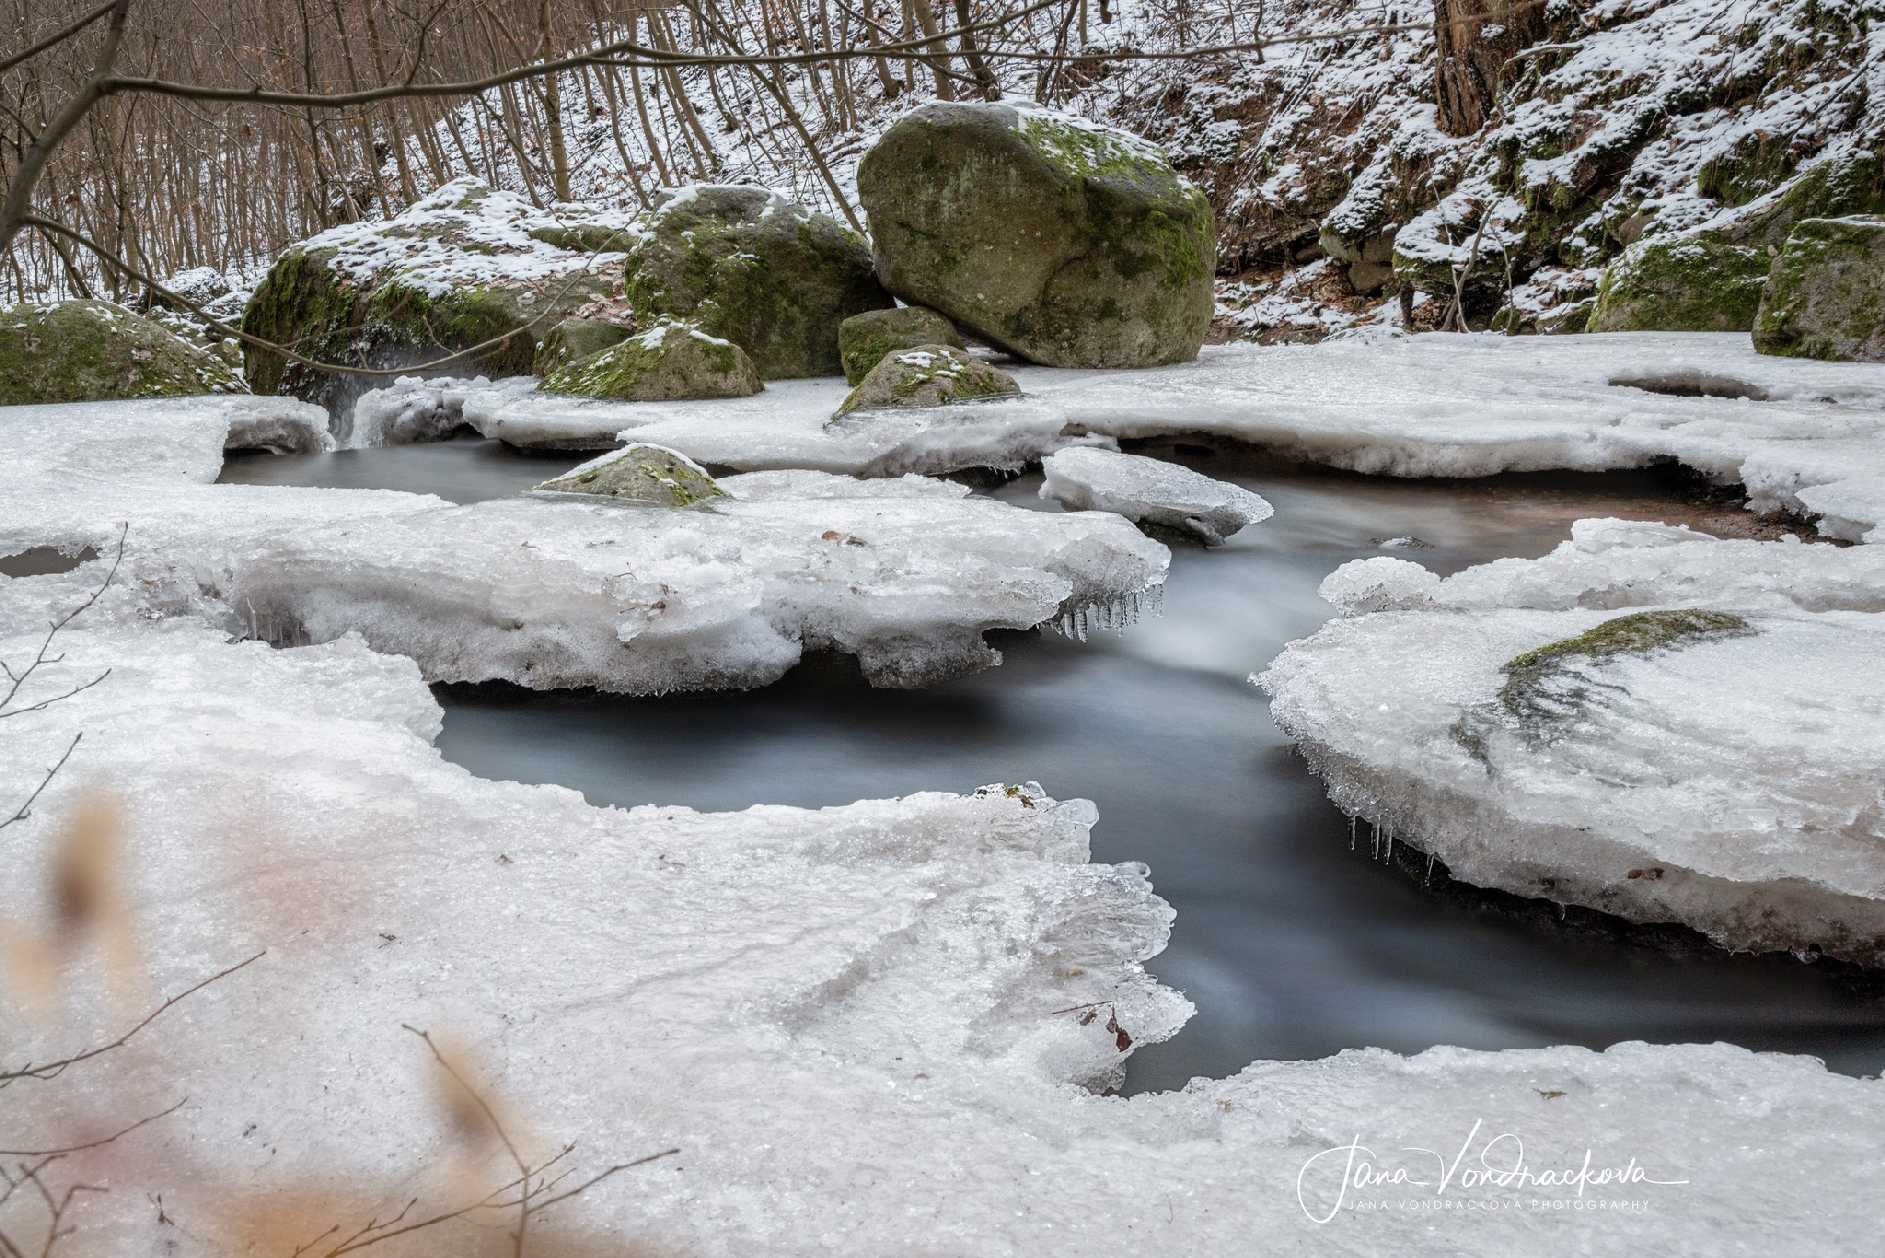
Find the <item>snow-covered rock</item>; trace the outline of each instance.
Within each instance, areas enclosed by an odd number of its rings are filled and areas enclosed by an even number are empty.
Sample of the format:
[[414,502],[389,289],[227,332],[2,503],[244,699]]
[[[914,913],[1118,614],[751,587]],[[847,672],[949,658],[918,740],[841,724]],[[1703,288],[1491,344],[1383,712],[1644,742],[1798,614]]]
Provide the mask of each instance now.
[[1260,678],[1280,727],[1294,737],[1343,810],[1445,861],[1454,876],[1481,886],[1595,908],[1638,922],[1683,922],[1730,948],[1824,953],[1871,964],[1885,963],[1885,548],[1719,540],[1670,526],[1582,520],[1570,540],[1540,560],[1500,559],[1441,580],[1409,561],[1379,557],[1343,566],[1325,582],[1323,595],[1349,616],[1288,647]]
[[1162,584],[1170,554],[1123,521],[1100,515],[1052,515],[952,493],[882,495],[847,478],[811,473],[742,487],[739,494],[683,513],[562,495],[452,506],[419,494],[211,485],[228,419],[207,406],[168,412],[176,450],[154,436],[155,461],[126,471],[121,444],[99,439],[112,409],[50,408],[25,411],[0,508],[0,551],[111,545],[128,523],[127,569],[149,594],[151,615],[216,609],[228,629],[287,643],[328,641],[358,631],[374,648],[413,656],[430,680],[504,679],[532,687],[581,686],[631,693],[763,685],[778,678],[810,648],[852,652],[877,685],[923,685],[1000,662],[982,633],[1058,622],[1077,634],[1093,613],[1104,623],[1127,623]]
[[[678,1154],[619,1174],[532,1219],[531,1252],[1076,1255],[1236,1254],[1259,1236],[1274,1250],[1514,1257],[1584,1252],[1821,1254],[1853,1251],[1875,1232],[1873,1180],[1885,1118],[1885,1083],[1829,1075],[1815,1060],[1714,1046],[1395,1054],[1361,1049],[1316,1062],[1257,1062],[1235,1077],[1129,1099],[1099,1094],[1134,1047],[1172,1035],[1190,1007],[1142,972],[1172,923],[1140,866],[1088,863],[1089,804],[1056,801],[1031,784],[823,809],[592,808],[569,789],[478,780],[430,747],[442,715],[410,661],[372,653],[354,638],[286,652],[232,642],[188,619],[140,621],[141,592],[125,582],[75,625],[35,693],[56,693],[111,666],[105,683],[15,722],[0,743],[0,798],[16,799],[76,732],[85,740],[26,823],[7,831],[17,874],[0,883],[0,916],[26,930],[45,920],[41,878],[59,826],[88,782],[108,784],[128,819],[119,882],[146,983],[124,1008],[82,945],[69,963],[57,1017],[33,1022],[10,1000],[0,1014],[12,1066],[108,1041],[161,999],[265,949],[253,964],[190,996],[111,1053],[6,1091],[16,1147],[80,1145],[188,1100],[137,1131],[59,1162],[52,1174],[115,1189],[81,1197],[74,1253],[276,1253],[401,1215],[406,1224],[462,1206],[515,1175],[408,1026],[425,1030],[494,1107],[532,1165],[572,1143],[561,1188],[665,1148]],[[0,659],[36,648],[46,613],[96,584],[98,566],[0,584]],[[389,1256],[509,1250],[515,1207],[448,1221],[373,1246]],[[1402,1178],[1364,1188],[1349,1181],[1356,1155]]]
[[1096,510],[1116,513],[1139,524],[1192,535],[1207,545],[1217,545],[1243,528],[1270,518],[1274,510],[1261,495],[1162,460],[1091,448],[1071,448],[1054,453],[1043,460],[1044,481],[1039,495],[1076,511]]

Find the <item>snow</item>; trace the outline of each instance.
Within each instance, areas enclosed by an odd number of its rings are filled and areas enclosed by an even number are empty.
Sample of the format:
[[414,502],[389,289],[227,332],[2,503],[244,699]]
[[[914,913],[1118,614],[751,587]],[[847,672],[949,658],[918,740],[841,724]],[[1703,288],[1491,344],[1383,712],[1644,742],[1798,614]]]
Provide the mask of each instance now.
[[[29,1144],[79,1143],[188,1098],[173,1115],[58,1166],[72,1181],[112,1185],[74,1217],[87,1253],[287,1252],[336,1226],[452,1208],[511,1177],[497,1156],[453,1136],[438,1070],[403,1024],[425,1029],[495,1104],[533,1162],[572,1141],[580,1177],[667,1148],[680,1154],[624,1173],[534,1220],[531,1252],[1077,1255],[1245,1252],[1256,1235],[1274,1250],[1499,1256],[1602,1252],[1814,1254],[1845,1251],[1874,1228],[1872,1178],[1885,1125],[1885,1084],[1830,1075],[1814,1060],[1715,1046],[1347,1053],[1316,1062],[1257,1062],[1235,1077],[1129,1099],[1098,1094],[1125,1058],[1105,1021],[1063,1012],[1102,1001],[1137,1046],[1167,1038],[1191,1010],[1140,967],[1163,946],[1172,918],[1138,866],[1089,863],[1090,804],[1055,800],[1032,784],[823,809],[593,808],[568,789],[474,779],[429,746],[441,716],[411,661],[372,653],[355,637],[289,651],[235,641],[188,618],[140,620],[141,590],[125,583],[63,639],[66,659],[37,681],[51,693],[110,665],[105,683],[16,723],[0,746],[0,781],[10,798],[78,731],[81,751],[9,843],[39,853],[84,787],[107,783],[129,817],[123,893],[149,979],[136,1011],[262,949],[259,961],[196,994],[105,1057],[8,1090],[10,1128]],[[15,1058],[43,1060],[118,1035],[130,1022],[83,955],[70,965],[61,1019],[34,1023],[9,1003],[0,1020]],[[98,566],[0,584],[0,658],[32,651],[45,611],[96,583]],[[1552,1188],[1527,1179],[1431,1184],[1434,1155],[1509,1168],[1519,1141],[1530,1174],[1635,1165],[1653,1182]],[[506,1214],[492,1211],[375,1246],[393,1256],[508,1249]],[[1429,1184],[1337,1193],[1346,1147],[1358,1141]],[[0,888],[0,917],[31,924],[44,912],[32,860]],[[1367,1212],[1359,1197],[1402,1203]]]
[[[640,231],[628,217],[568,203],[546,212],[516,192],[489,188],[476,178],[462,177],[446,183],[405,209],[392,221],[371,220],[335,226],[300,243],[299,249],[324,256],[337,273],[363,285],[393,282],[430,296],[442,296],[466,285],[492,283],[545,286],[570,281],[588,271],[619,262]],[[592,254],[546,243],[531,232],[580,224],[612,227],[621,234],[617,248]]]
[[1216,545],[1248,525],[1261,522],[1274,514],[1271,505],[1258,495],[1240,487],[1161,460],[1091,448],[1071,448],[1051,454],[1043,461],[1044,481],[1039,495],[1075,511],[1096,510],[1116,513],[1136,523],[1189,533],[1209,545]]
[[[1375,333],[1302,346],[1208,346],[1194,363],[1129,373],[1016,366],[1024,396],[981,404],[826,422],[845,390],[837,379],[777,382],[755,397],[710,402],[609,403],[542,395],[528,378],[491,382],[403,380],[362,400],[367,413],[409,406],[414,396],[442,397],[485,435],[524,447],[598,449],[633,439],[672,447],[707,465],[745,470],[797,467],[872,475],[945,472],[974,465],[1014,469],[1067,446],[1193,433],[1236,439],[1306,462],[1372,474],[1408,477],[1476,477],[1514,471],[1623,469],[1674,460],[1718,483],[1744,483],[1755,510],[1819,515],[1825,533],[1852,541],[1885,533],[1885,376],[1875,365],[1824,363],[1755,354],[1744,333],[1630,333],[1551,337],[1433,334],[1408,337]],[[1700,389],[1723,396],[1677,396]]]
[[120,448],[93,439],[122,409],[110,404],[26,412],[26,457],[0,500],[0,554],[46,545],[69,551],[112,545],[128,524],[127,573],[152,593],[155,614],[202,613],[231,631],[281,642],[329,641],[357,631],[375,648],[413,656],[429,680],[508,680],[531,687],[580,686],[629,693],[767,685],[812,649],[851,652],[877,685],[924,685],[1000,662],[982,633],[1055,622],[1080,637],[1089,623],[1123,626],[1157,598],[1170,553],[1114,516],[1044,514],[950,492],[855,493],[840,478],[809,473],[738,485],[735,499],[688,511],[536,497],[452,507],[429,496],[389,492],[209,485],[226,420],[214,407],[155,409],[173,424],[174,455],[119,473]]
[[[1826,953],[1878,965],[1885,956],[1885,549],[1783,542],[1724,541],[1665,525],[1588,519],[1542,560],[1500,559],[1441,580],[1410,561],[1383,557],[1346,564],[1325,581],[1323,595],[1348,616],[1289,646],[1258,680],[1271,695],[1274,718],[1298,743],[1344,812],[1370,820],[1385,841],[1413,843],[1471,884],[1596,908],[1638,922],[1680,921],[1730,948]],[[1742,618],[1745,630],[1701,634],[1651,652],[1574,656],[1546,674],[1534,697],[1515,700],[1508,662],[1537,647],[1575,637],[1625,612],[1691,607]]]

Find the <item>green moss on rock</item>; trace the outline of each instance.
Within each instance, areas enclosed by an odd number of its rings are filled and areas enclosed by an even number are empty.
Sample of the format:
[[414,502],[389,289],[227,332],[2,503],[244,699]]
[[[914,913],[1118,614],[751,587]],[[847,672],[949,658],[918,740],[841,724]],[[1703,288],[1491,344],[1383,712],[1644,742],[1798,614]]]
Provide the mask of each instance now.
[[1752,326],[1769,264],[1764,250],[1732,244],[1715,237],[1697,237],[1678,240],[1649,240],[1631,247],[1604,271],[1588,326],[1590,332],[1658,330],[1715,331],[1749,330]]
[[879,274],[899,298],[937,310],[972,334],[1023,357],[1054,366],[1139,367],[1190,360],[1203,341],[1213,311],[1214,225],[1208,198],[1178,175],[1158,149],[1135,137],[1066,115],[1005,104],[931,103],[901,118],[864,157],[858,172],[859,197],[869,213]]
[[929,344],[895,352],[882,359],[847,396],[833,418],[856,411],[893,407],[922,408],[1017,395],[1020,387],[1009,374],[968,356],[958,348],[939,344]]
[[45,305],[18,305],[0,313],[0,405],[15,405],[166,397],[247,391],[239,374],[220,357],[182,340],[157,323],[116,304],[95,300],[75,300]]
[[1762,353],[1843,361],[1885,362],[1885,219],[1855,217],[1801,222],[1771,265],[1753,329],[1754,347]]
[[1751,633],[1749,623],[1739,615],[1700,609],[1668,609],[1633,613],[1609,619],[1582,634],[1521,653],[1503,667],[1505,679],[1498,698],[1510,714],[1527,719],[1551,714],[1565,696],[1556,683],[1581,662],[1597,663],[1623,655],[1641,655],[1708,640]]
[[1885,214],[1885,152],[1874,151],[1823,160],[1800,172],[1771,203],[1751,210],[1724,233],[1736,243],[1777,248],[1783,245],[1796,225],[1808,219]]
[[[453,374],[512,375],[530,373],[539,337],[569,312],[617,291],[622,273],[619,253],[592,257],[590,249],[560,246],[548,238],[568,223],[512,194],[457,179],[390,221],[338,227],[284,251],[249,301],[242,318],[243,330],[315,361],[385,370],[482,347],[443,369]],[[256,392],[287,393],[337,409],[373,381],[307,366],[266,347],[246,345],[244,361]]]
[[726,496],[711,475],[685,456],[665,447],[637,442],[584,464],[563,476],[540,483],[535,489],[543,492],[589,494],[629,503],[672,508],[696,507]]
[[840,325],[838,336],[840,354],[847,383],[856,386],[887,354],[934,343],[960,349],[965,348],[963,340],[953,325],[943,315],[923,307],[910,306],[866,312],[847,319]]
[[628,258],[628,296],[636,312],[689,320],[711,335],[732,341],[745,350],[764,379],[832,375],[841,370],[836,331],[845,318],[893,304],[873,273],[870,254],[861,238],[828,216],[815,213],[763,188],[701,185],[666,193],[642,225],[642,235]]
[[569,364],[607,349],[634,334],[633,326],[615,319],[591,317],[571,317],[563,320],[550,329],[538,345],[532,363],[532,372],[542,378]]
[[545,391],[624,401],[665,401],[749,396],[762,390],[761,378],[751,359],[739,346],[689,325],[667,322],[552,372],[541,380]]

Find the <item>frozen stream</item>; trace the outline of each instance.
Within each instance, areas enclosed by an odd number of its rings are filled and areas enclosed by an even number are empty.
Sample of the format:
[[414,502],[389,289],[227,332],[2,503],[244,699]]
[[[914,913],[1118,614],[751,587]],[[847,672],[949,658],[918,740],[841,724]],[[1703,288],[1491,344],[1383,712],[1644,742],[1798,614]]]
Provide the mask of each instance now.
[[[1885,984],[1782,959],[1731,957],[1692,943],[1663,951],[1493,897],[1427,885],[1378,859],[1365,826],[1356,838],[1269,720],[1264,698],[1245,678],[1330,613],[1313,590],[1342,561],[1390,552],[1447,572],[1496,557],[1542,555],[1582,516],[1669,519],[1720,532],[1747,528],[1742,512],[1684,507],[1651,475],[1512,477],[1483,482],[1397,482],[1235,465],[1239,457],[1179,446],[1181,460],[1264,494],[1277,514],[1215,551],[1176,549],[1163,617],[1082,645],[1027,633],[1002,636],[1003,667],[922,692],[870,691],[847,661],[813,661],[764,691],[637,700],[575,692],[535,693],[500,685],[441,687],[444,755],[486,777],[567,784],[597,803],[670,803],[729,810],[757,803],[816,805],[1035,778],[1057,796],[1096,800],[1095,859],[1144,861],[1179,916],[1170,946],[1149,968],[1192,998],[1200,1012],[1178,1037],[1133,1056],[1132,1089],[1176,1087],[1194,1075],[1233,1073],[1254,1058],[1308,1058],[1367,1044],[1410,1053],[1439,1043],[1484,1048],[1719,1040],[1817,1055],[1844,1072],[1875,1074],[1885,1067]],[[463,502],[512,494],[570,464],[471,439],[315,456],[232,456],[225,482],[411,489]],[[1015,504],[1039,507],[1034,475],[996,491]],[[1378,540],[1412,536],[1430,548],[1383,551]]]

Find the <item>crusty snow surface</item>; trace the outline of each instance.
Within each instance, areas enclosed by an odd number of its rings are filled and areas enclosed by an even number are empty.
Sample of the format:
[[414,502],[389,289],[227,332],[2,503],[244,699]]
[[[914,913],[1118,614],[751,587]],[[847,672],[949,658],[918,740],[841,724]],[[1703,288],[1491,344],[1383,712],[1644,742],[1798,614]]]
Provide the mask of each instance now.
[[[107,1057],[7,1090],[8,1139],[21,1148],[80,1144],[183,1101],[179,1110],[58,1170],[114,1191],[82,1199],[83,1253],[285,1253],[333,1228],[456,1208],[510,1178],[501,1155],[453,1136],[449,1086],[404,1024],[427,1030],[494,1104],[533,1162],[574,1141],[569,1186],[617,1162],[675,1147],[679,1154],[623,1174],[534,1220],[531,1253],[1052,1255],[1295,1252],[1421,1255],[1831,1253],[1870,1233],[1885,1084],[1830,1075],[1814,1060],[1713,1046],[1394,1054],[1360,1049],[1321,1061],[1255,1063],[1236,1077],[1130,1099],[1096,1094],[1125,1060],[1109,1017],[1139,1045],[1174,1033],[1190,1006],[1143,974],[1172,919],[1139,866],[1089,863],[1090,804],[1054,801],[1032,784],[815,811],[769,806],[716,816],[681,808],[597,809],[563,788],[483,781],[442,760],[430,743],[442,716],[410,660],[372,653],[356,638],[282,651],[152,611],[143,589],[126,582],[88,613],[36,686],[54,694],[110,665],[105,682],[11,725],[0,745],[0,782],[28,783],[77,731],[82,752],[8,842],[27,853],[0,891],[0,914],[27,928],[45,919],[38,876],[56,823],[86,787],[114,791],[130,819],[123,893],[149,989],[113,1003],[87,952],[70,963],[61,1018],[0,1014],[11,1055],[42,1060],[115,1035],[147,1003],[265,948],[260,961],[195,995]],[[0,657],[31,653],[47,612],[67,606],[100,576],[96,562],[69,574],[0,583]],[[510,1212],[484,1212],[376,1246],[388,1254],[509,1254]],[[1356,1141],[1420,1184],[1340,1189]],[[1565,1188],[1548,1179],[1587,1165],[1593,1175],[1634,1164],[1637,1178]],[[1437,1182],[1462,1145],[1471,1174]]]
[[[1441,579],[1411,561],[1383,557],[1347,563],[1323,582],[1322,595],[1348,615],[1285,650],[1261,677],[1277,723],[1296,740],[1343,810],[1444,860],[1454,875],[1477,885],[1596,908],[1640,922],[1681,921],[1731,948],[1825,953],[1871,964],[1885,963],[1885,547],[1721,540],[1666,525],[1588,519],[1544,559],[1496,561]],[[1541,705],[1505,703],[1506,662],[1624,614],[1686,607],[1741,617],[1748,631],[1698,636],[1653,651],[1570,659]]]

